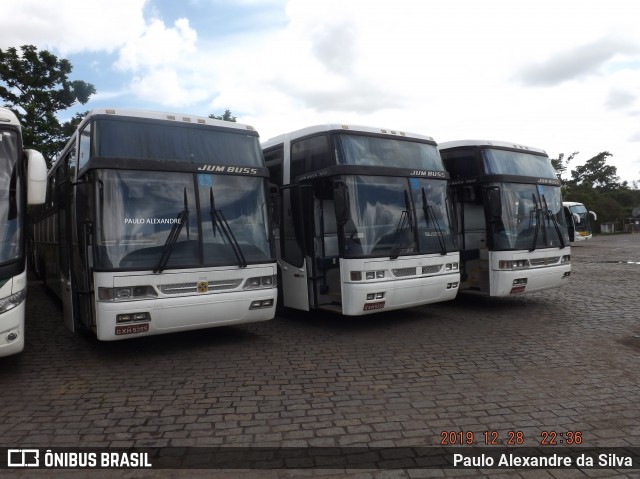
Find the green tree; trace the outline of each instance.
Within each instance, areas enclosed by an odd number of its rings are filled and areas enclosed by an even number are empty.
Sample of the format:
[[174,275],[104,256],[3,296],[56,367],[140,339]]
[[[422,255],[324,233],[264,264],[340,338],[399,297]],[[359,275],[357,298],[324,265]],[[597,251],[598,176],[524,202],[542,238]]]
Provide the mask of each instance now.
[[85,104],[96,91],[94,85],[79,80],[71,81],[68,77],[72,70],[72,65],[68,60],[59,58],[45,50],[39,51],[34,45],[22,45],[19,52],[15,47],[0,51],[0,97],[4,102],[18,117],[23,127],[23,140],[26,148],[35,148],[42,152],[49,163],[64,146],[67,138],[66,132],[79,120],[75,118],[63,126],[56,117],[56,113],[78,103]]
[[213,114],[209,114],[209,118],[219,120],[227,121],[232,122],[236,122],[237,118],[236,117],[232,115],[231,111],[228,109],[226,109],[223,115],[217,116]]
[[[596,224],[608,221],[619,220],[631,217],[633,208],[640,205],[640,191],[634,183],[631,187],[627,181],[621,181],[617,174],[617,167],[607,164],[607,159],[613,155],[607,151],[603,151],[589,160],[583,165],[576,166],[571,172],[571,179],[562,182],[563,186],[562,194],[564,200],[581,202],[590,210],[596,211],[598,218]],[[566,171],[566,167],[569,161],[575,154],[571,155],[568,160],[563,162],[564,155],[560,154],[558,159],[552,160],[556,171],[560,171],[560,166],[565,168],[561,171]]]
[[561,177],[567,170],[569,162],[574,159],[579,152],[576,151],[569,155],[565,161],[564,156],[564,152],[559,154],[558,158],[551,159],[551,163],[555,170],[558,178],[564,186],[565,180]]
[[590,159],[583,165],[577,167],[571,171],[571,179],[569,182],[570,185],[584,185],[606,191],[611,191],[624,185],[620,185],[620,179],[617,175],[617,167],[606,164],[607,158],[613,155],[607,151],[604,151]]

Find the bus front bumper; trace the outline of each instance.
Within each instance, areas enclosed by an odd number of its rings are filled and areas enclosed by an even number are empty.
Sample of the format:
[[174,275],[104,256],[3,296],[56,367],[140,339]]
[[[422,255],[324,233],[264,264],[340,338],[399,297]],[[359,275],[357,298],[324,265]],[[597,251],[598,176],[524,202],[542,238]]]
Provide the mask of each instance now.
[[460,276],[459,272],[444,275],[387,281],[380,281],[369,283],[344,283],[343,288],[343,314],[352,316],[369,314],[377,312],[395,310],[414,307],[427,304],[454,299],[458,291]]
[[[277,288],[267,288],[258,290],[174,297],[122,302],[96,302],[97,323],[96,332],[97,338],[105,341],[199,329],[269,320],[274,317],[277,297]],[[144,313],[148,315],[149,320],[126,320],[128,314],[131,319]],[[257,302],[264,303],[257,306]]]
[[[559,287],[565,285],[569,278],[571,270],[570,262],[560,265],[541,268],[529,269],[513,271],[494,271],[494,277],[496,280],[492,282],[492,287],[491,296],[506,296],[540,291]],[[522,283],[524,279],[527,283]]]

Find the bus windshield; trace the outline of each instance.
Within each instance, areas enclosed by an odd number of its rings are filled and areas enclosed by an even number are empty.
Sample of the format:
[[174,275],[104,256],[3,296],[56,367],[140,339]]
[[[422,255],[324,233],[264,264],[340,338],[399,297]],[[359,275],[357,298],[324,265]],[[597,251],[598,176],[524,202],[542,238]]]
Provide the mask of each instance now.
[[217,129],[189,124],[185,125],[178,123],[165,124],[147,121],[140,121],[119,118],[96,120],[94,124],[94,152],[92,156],[108,158],[118,158],[170,160],[219,165],[230,165],[259,167],[264,165],[258,136],[239,132],[229,129]]
[[[156,268],[163,254],[167,240],[180,216],[184,222],[166,263],[166,268],[236,265],[240,263],[237,252],[238,248],[248,263],[268,262],[274,259],[269,235],[264,178],[223,175],[129,170],[98,170],[96,186],[97,219],[96,223],[97,269],[105,270],[118,269],[140,270]],[[231,235],[222,230],[228,227]]]
[[13,131],[0,131],[0,264],[20,258],[22,253],[21,229],[22,225],[22,208],[21,201],[22,196],[18,174],[19,139],[17,133]]
[[586,231],[590,230],[590,224],[587,210],[585,206],[581,204],[582,205],[578,205],[570,206],[569,209],[571,213],[578,216],[579,221],[575,221],[575,229],[578,231]]
[[494,250],[532,250],[540,248],[559,247],[563,244],[568,245],[569,241],[564,215],[560,187],[544,185],[512,183],[495,183],[488,186],[488,190],[494,190],[500,192],[500,214],[488,219],[493,240]]
[[[446,199],[447,190],[445,181],[419,178],[368,176],[358,175],[343,177],[349,194],[350,219],[344,227],[345,257],[375,257],[433,253],[451,252],[455,249]],[[423,198],[427,198],[427,205],[424,204]]]
[[542,178],[557,179],[556,173],[548,157],[517,151],[494,149],[482,149],[483,162],[486,174],[505,175],[513,175]]
[[337,164],[352,165],[402,168],[417,170],[421,169],[439,171],[445,171],[444,166],[437,148],[434,144],[424,143],[416,141],[402,140],[361,135],[335,134],[337,146]]

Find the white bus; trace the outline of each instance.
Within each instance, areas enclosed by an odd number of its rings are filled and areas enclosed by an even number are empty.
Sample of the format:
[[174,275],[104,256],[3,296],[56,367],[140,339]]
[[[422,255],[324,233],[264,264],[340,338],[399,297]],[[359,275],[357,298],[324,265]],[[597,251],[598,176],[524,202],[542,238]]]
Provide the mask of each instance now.
[[26,205],[43,203],[46,185],[46,163],[41,154],[33,150],[23,150],[21,128],[17,117],[8,109],[0,107],[0,357],[21,352],[24,348],[25,334],[25,299],[27,290],[26,257],[27,234],[26,213]]
[[83,329],[93,331],[99,340],[113,340],[202,328],[267,320],[274,317],[277,296],[275,250],[273,246],[268,197],[268,173],[261,153],[258,134],[249,126],[199,117],[140,111],[104,109],[90,112],[70,139],[48,175],[47,201],[34,220],[36,269],[62,301],[66,326],[72,330]]
[[586,207],[582,203],[576,202],[563,202],[565,217],[568,229],[569,238],[571,242],[582,241],[592,238],[593,233],[592,228],[591,217],[595,221],[597,217],[596,213],[592,211],[587,211]]
[[262,145],[272,182],[280,186],[278,245],[281,304],[285,307],[307,311],[313,309],[331,311],[347,315],[358,315],[409,307],[453,299],[456,295],[460,278],[458,266],[459,256],[454,240],[448,198],[447,175],[434,140],[429,137],[375,128],[330,124],[310,127],[273,138]]
[[541,149],[497,141],[466,140],[440,143],[440,151],[445,165],[451,176],[451,188],[457,219],[458,242],[461,254],[461,290],[492,296],[503,296],[538,291],[563,285],[571,273],[569,239],[563,211],[560,183],[546,153]]

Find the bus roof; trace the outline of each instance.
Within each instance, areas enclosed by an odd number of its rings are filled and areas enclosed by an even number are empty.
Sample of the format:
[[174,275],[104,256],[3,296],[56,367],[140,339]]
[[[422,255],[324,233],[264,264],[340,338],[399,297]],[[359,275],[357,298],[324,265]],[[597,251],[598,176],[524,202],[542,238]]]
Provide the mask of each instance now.
[[10,110],[4,107],[0,107],[0,124],[9,124],[15,126],[20,127],[20,124],[15,114]]
[[75,140],[75,133],[83,129],[93,116],[100,115],[112,115],[115,117],[124,117],[157,120],[173,121],[182,123],[213,126],[242,131],[250,131],[257,135],[256,131],[252,126],[240,123],[232,122],[204,117],[174,113],[129,109],[100,108],[90,110],[79,124],[74,133],[69,139],[62,151],[58,153],[52,164],[51,171],[60,160],[65,152]]
[[411,138],[433,142],[433,138],[428,136],[396,130],[366,126],[332,123],[327,124],[315,125],[279,135],[264,142],[261,146],[265,149],[283,142],[286,140],[293,140],[318,133],[333,131],[370,133],[392,137],[396,137]]
[[161,112],[141,110],[129,109],[102,108],[90,110],[82,121],[81,126],[93,116],[98,115],[111,115],[121,117],[127,117],[148,119],[157,120],[163,120],[197,124],[215,126],[233,129],[256,131],[253,127],[249,125],[204,117],[179,113]]
[[450,149],[460,147],[493,147],[506,148],[526,151],[539,154],[547,155],[546,151],[539,148],[517,144],[511,142],[487,140],[457,140],[439,143],[438,147],[441,150]]
[[571,207],[572,206],[584,206],[584,204],[580,202],[567,201],[563,201],[563,206]]

